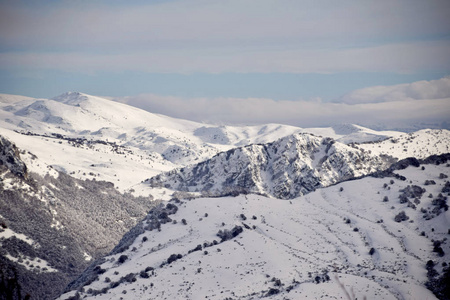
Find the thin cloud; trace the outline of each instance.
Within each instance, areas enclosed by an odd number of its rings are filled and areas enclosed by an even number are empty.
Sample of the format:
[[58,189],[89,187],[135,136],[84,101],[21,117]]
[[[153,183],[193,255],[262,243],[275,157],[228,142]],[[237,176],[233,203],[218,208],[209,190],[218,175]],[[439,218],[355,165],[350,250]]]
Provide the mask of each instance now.
[[419,42],[411,44],[400,44],[353,49],[325,50],[289,50],[254,48],[249,47],[243,52],[239,47],[233,48],[219,49],[212,51],[208,49],[164,50],[159,50],[117,54],[87,54],[82,52],[54,53],[24,53],[8,52],[0,53],[0,65],[4,68],[11,68],[51,69],[89,73],[100,71],[139,71],[159,73],[192,73],[196,72],[217,73],[235,72],[250,73],[268,73],[272,72],[285,73],[325,73],[373,71],[382,72],[409,72],[433,70],[450,70],[450,40],[441,42]]
[[87,69],[91,72],[104,70],[109,71],[135,70],[150,72],[174,72],[178,73],[201,72],[215,73],[228,72],[319,72],[375,71],[408,72],[435,70],[447,70],[450,66],[450,41],[438,38],[449,33],[450,23],[447,13],[450,8],[449,2],[445,0],[413,1],[409,0],[393,1],[322,1],[318,2],[285,0],[242,0],[220,1],[189,0],[161,2],[157,4],[127,5],[108,5],[107,1],[77,2],[66,1],[54,6],[32,7],[5,2],[0,5],[0,43],[2,47],[0,66],[12,68],[40,68],[82,72]]
[[[406,36],[410,38],[426,34],[435,35],[446,34],[450,26],[447,14],[450,4],[445,0],[430,0],[426,2],[417,0],[363,2],[345,1],[336,2],[331,0],[319,2],[283,0],[243,0],[219,1],[188,0],[184,1],[169,1],[155,5],[150,4],[123,6],[109,5],[107,1],[83,2],[67,1],[63,4],[53,6],[37,7],[1,4],[2,18],[2,42],[12,41],[52,47],[83,46],[99,47],[103,44],[119,46],[129,42],[131,46],[179,41],[184,42],[197,42],[213,44],[222,41],[248,42],[265,41],[270,45],[275,40],[298,38],[307,41],[318,41],[363,38],[367,40],[368,35],[374,39],[393,39]],[[421,17],[421,23],[414,17]]]

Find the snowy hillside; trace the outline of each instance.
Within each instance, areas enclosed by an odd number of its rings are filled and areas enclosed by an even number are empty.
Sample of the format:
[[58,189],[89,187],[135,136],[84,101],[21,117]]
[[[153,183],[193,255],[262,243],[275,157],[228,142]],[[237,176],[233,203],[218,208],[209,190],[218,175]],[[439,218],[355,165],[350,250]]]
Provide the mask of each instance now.
[[296,197],[307,193],[316,189],[381,170],[385,169],[398,159],[409,157],[423,158],[432,155],[438,155],[450,152],[450,130],[423,130],[415,133],[401,134],[396,137],[376,142],[363,143],[356,145],[352,143],[348,146],[329,138],[321,138],[308,134],[296,134],[282,138],[275,142],[267,144],[246,146],[223,152],[199,164],[172,170],[148,179],[144,182],[153,187],[178,191],[199,193],[216,196],[238,193],[256,193],[284,199]]
[[402,132],[394,131],[377,131],[357,125],[353,124],[342,124],[331,127],[325,128],[308,128],[304,129],[304,132],[311,133],[320,136],[326,137],[330,137],[344,144],[355,143],[377,142],[393,137],[397,137],[403,134]]
[[[40,99],[11,95],[0,95],[0,134],[14,141],[20,148],[28,150],[38,157],[47,165],[81,179],[98,179],[112,182],[122,191],[132,191],[136,193],[147,194],[151,192],[138,182],[162,172],[204,161],[223,151],[242,146],[272,142],[282,137],[301,132],[308,132],[325,137],[331,137],[344,143],[373,141],[400,136],[400,132],[378,132],[356,125],[344,125],[328,128],[303,129],[286,125],[272,124],[253,126],[218,126],[198,123],[150,113],[130,106],[105,99],[76,92],[69,92],[51,99]],[[42,165],[36,172],[46,172]],[[77,156],[77,160],[69,159]]]
[[[269,143],[286,136],[301,132],[308,132],[325,137],[330,137],[347,144],[355,142],[372,142],[401,136],[400,132],[378,132],[360,126],[348,124],[327,128],[304,129],[283,125],[273,124],[237,127],[202,124],[150,113],[124,104],[97,97],[75,92],[68,92],[52,99],[34,99],[20,96],[2,95],[0,103],[0,134],[15,142],[22,149],[26,149],[39,158],[42,163],[38,166],[28,159],[27,164],[33,171],[45,175],[50,167],[81,179],[95,179],[113,182],[120,191],[130,191],[137,195],[147,195],[152,192],[155,196],[164,198],[163,191],[153,191],[139,182],[160,173],[202,162],[221,152],[248,145]],[[385,142],[381,147],[375,146],[378,152],[389,154],[389,144]],[[428,154],[439,153],[431,149]],[[423,133],[425,140],[429,133]]]
[[[32,299],[52,299],[61,293],[64,287],[90,264],[91,260],[102,256],[109,252],[127,230],[133,227],[156,203],[150,198],[136,198],[129,194],[120,194],[111,183],[92,180],[79,180],[48,167],[47,172],[52,175],[42,176],[30,170],[22,158],[25,157],[36,165],[46,166],[33,154],[18,148],[9,140],[0,135],[0,299],[4,299],[5,293],[16,285],[21,286],[22,295],[30,295]],[[6,278],[9,283],[5,286]]]
[[191,166],[167,172],[144,181],[153,187],[163,187],[179,191],[207,193],[211,195],[225,195],[235,193],[256,193],[282,199],[288,199],[300,196],[319,188],[388,168],[394,161],[386,156],[375,156],[364,150],[356,149],[328,138],[321,138],[308,134],[294,134],[272,143],[260,145],[252,145],[223,152],[204,162]]
[[[80,93],[70,92],[51,99],[36,99],[26,98],[22,100],[16,96],[3,96],[6,100],[0,103],[0,133],[14,141],[21,149],[26,149],[36,155],[46,164],[81,179],[91,179],[95,178],[112,182],[122,191],[129,190],[132,186],[149,177],[158,173],[205,160],[220,152],[241,145],[269,142],[301,130],[295,127],[275,124],[245,127],[217,126],[197,123],[154,114],[120,103]],[[77,160],[69,159],[76,156]]]
[[[250,126],[219,126],[188,121],[150,113],[128,105],[76,92],[68,92],[52,99],[42,99],[0,94],[0,281],[0,298],[5,277],[14,280],[36,299],[52,299],[91,262],[115,249],[104,259],[91,265],[68,289],[64,299],[76,294],[97,299],[139,299],[145,296],[152,299],[209,298],[213,299],[304,298],[340,298],[353,288],[358,298],[366,296],[370,299],[433,299],[425,284],[436,292],[450,251],[446,238],[450,227],[447,209],[448,179],[447,154],[419,161],[430,165],[392,172],[410,164],[417,166],[418,159],[450,152],[450,132],[446,130],[424,130],[408,134],[391,131],[377,131],[351,124],[322,128],[305,129],[277,124]],[[373,173],[380,178],[355,179]],[[150,209],[169,199],[160,206],[145,217]],[[201,197],[190,201],[179,199]],[[392,166],[395,161],[407,158]]]
[[387,154],[395,157],[401,159],[408,157],[424,158],[434,154],[449,153],[450,151],[450,131],[444,129],[436,130],[427,129],[411,133],[399,135],[399,136],[390,138],[377,143],[365,143],[357,146],[363,149],[368,150],[375,154]]
[[0,94],[0,103],[4,104],[8,103],[12,103],[27,100],[31,100],[34,98],[24,96],[16,95],[4,94]]
[[437,294],[443,287],[443,273],[449,274],[448,263],[450,248],[447,239],[450,222],[450,214],[447,203],[449,164],[412,166],[396,172],[401,180],[394,177],[376,178],[368,177],[321,189],[307,195],[287,201],[267,198],[258,195],[173,201],[152,211],[145,220],[128,234],[109,256],[93,265],[76,281],[70,285],[71,290],[58,299],[215,299],[347,299],[347,293],[353,293],[355,299],[436,299],[426,285],[433,288]]

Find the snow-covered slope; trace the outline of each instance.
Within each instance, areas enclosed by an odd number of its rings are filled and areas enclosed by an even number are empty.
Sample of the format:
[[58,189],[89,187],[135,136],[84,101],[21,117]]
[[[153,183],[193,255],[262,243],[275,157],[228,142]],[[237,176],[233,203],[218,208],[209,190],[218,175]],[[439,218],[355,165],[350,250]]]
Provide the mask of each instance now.
[[[378,132],[356,125],[343,125],[331,128],[303,129],[286,125],[272,124],[253,126],[218,126],[198,123],[150,113],[128,105],[76,92],[69,92],[51,99],[34,99],[27,97],[8,95],[0,95],[0,133],[14,141],[20,148],[29,150],[48,165],[82,179],[98,178],[112,182],[121,190],[135,190],[135,192],[148,193],[144,186],[136,184],[147,178],[172,169],[197,163],[210,158],[220,152],[247,145],[268,143],[289,135],[300,132],[309,132],[326,137],[330,137],[345,143],[375,141],[391,137],[397,137],[401,132]],[[77,161],[68,157],[78,157]],[[139,187],[145,190],[138,191]]]
[[374,143],[364,143],[357,146],[361,148],[370,151],[375,154],[379,155],[383,154],[387,154],[395,157],[401,159],[408,157],[424,158],[434,154],[450,153],[450,131],[443,129],[427,129],[411,133],[399,135],[399,136],[390,138],[380,142]]
[[128,194],[120,194],[111,183],[94,180],[77,180],[66,174],[48,167],[47,171],[52,175],[42,176],[29,170],[23,159],[45,167],[40,159],[27,151],[17,148],[15,144],[0,135],[0,299],[13,299],[8,296],[8,289],[13,289],[19,286],[24,297],[28,293],[32,299],[52,299],[61,293],[66,285],[95,259],[109,252],[125,232],[131,228],[155,205],[150,198],[136,198]]
[[[176,119],[147,112],[127,105],[80,93],[70,92],[51,99],[26,99],[15,101],[21,97],[11,96],[0,104],[0,133],[14,141],[20,148],[29,150],[47,164],[81,179],[94,178],[110,181],[124,191],[148,177],[178,167],[200,162],[220,152],[241,145],[270,142],[287,135],[300,131],[300,128],[289,126],[273,124],[245,127],[217,126]],[[76,156],[77,160],[69,159]]]
[[210,195],[224,195],[241,192],[246,193],[257,193],[283,199],[288,199],[300,196],[319,188],[388,168],[394,161],[386,156],[371,155],[367,151],[356,149],[328,138],[321,138],[308,134],[294,134],[272,143],[259,145],[252,145],[223,152],[204,162],[191,166],[170,171],[151,178],[145,182],[154,187],[163,187],[179,191],[208,193]]
[[7,103],[12,103],[27,100],[31,100],[34,98],[24,96],[16,95],[4,94],[0,94],[0,103],[6,104]]
[[[147,195],[156,191],[138,183],[160,173],[202,162],[223,151],[248,145],[269,143],[286,136],[301,132],[308,132],[325,137],[330,137],[347,144],[357,142],[370,142],[401,136],[400,132],[378,132],[359,126],[350,124],[326,128],[305,129],[289,126],[274,124],[238,127],[230,126],[217,126],[176,119],[147,112],[130,106],[105,99],[76,92],[68,92],[52,99],[34,99],[19,96],[3,95],[0,105],[0,134],[12,140],[22,149],[26,149],[38,157],[46,165],[80,179],[98,179],[112,182],[122,191],[132,191],[136,194]],[[49,168],[27,162],[32,171],[45,175]],[[383,144],[379,152],[388,153]],[[164,198],[162,194],[157,195]]]
[[353,124],[342,124],[330,127],[322,128],[310,128],[304,129],[304,132],[311,133],[320,136],[326,137],[330,137],[342,143],[348,144],[351,143],[355,143],[376,142],[384,140],[391,137],[397,137],[403,134],[402,132],[394,131],[377,131],[357,125]]
[[[152,271],[140,273],[136,280],[134,274],[149,257],[148,267],[155,268],[157,288],[148,281],[132,290],[115,289],[110,298],[130,297],[135,299],[152,289],[150,298],[195,298],[207,296],[214,298],[258,298],[262,296],[285,297],[288,291],[302,294],[304,286],[310,298],[340,293],[339,283],[323,272],[336,270],[347,288],[352,284],[360,295],[408,298],[407,288],[425,299],[430,294],[423,290],[424,275],[423,262],[430,255],[429,240],[443,239],[448,214],[443,212],[445,200],[436,193],[445,180],[429,177],[438,183],[429,187],[434,195],[418,203],[412,198],[398,206],[391,204],[392,197],[398,197],[398,190],[411,183],[370,178],[333,185],[369,173],[387,169],[394,159],[414,156],[419,158],[449,152],[449,131],[422,131],[411,134],[375,131],[355,125],[344,125],[327,128],[305,129],[275,124],[237,127],[202,124],[150,113],[127,105],[80,93],[66,93],[52,99],[34,99],[20,96],[0,95],[0,206],[0,221],[8,225],[0,233],[0,264],[16,267],[20,274],[39,274],[21,277],[20,282],[31,291],[37,282],[52,282],[53,286],[37,290],[46,298],[86,264],[85,258],[94,258],[110,250],[123,233],[137,222],[155,203],[131,195],[153,195],[157,200],[204,195],[215,196],[255,193],[272,198],[254,195],[193,200],[182,204],[175,216],[178,224],[169,225],[167,214],[174,212],[173,204],[155,211],[147,217],[145,230],[139,226],[127,234],[113,253],[114,263],[110,257],[100,269],[94,266],[70,287],[76,287],[93,272],[102,276],[103,269],[108,275],[83,291],[91,296],[101,289],[109,293],[108,284],[126,286],[128,281],[141,283]],[[375,223],[376,218],[397,215],[405,205],[422,210],[420,214],[405,213],[415,223]],[[443,165],[429,167],[406,178],[413,181],[432,170],[448,174]],[[417,238],[412,233],[423,220],[426,236]],[[205,264],[214,265],[223,259],[231,266],[219,265],[214,274]],[[376,202],[384,195],[389,196],[389,204]],[[110,274],[110,268],[131,268],[120,270],[120,274]],[[413,249],[412,243],[425,249],[422,254]],[[187,256],[186,264],[175,270],[175,263],[184,261]],[[130,259],[117,263],[122,252]],[[354,221],[365,230],[353,231]],[[136,234],[145,233],[149,245],[142,236],[135,240]],[[396,240],[401,246],[386,246],[384,240],[394,245]],[[384,250],[367,255],[371,248]],[[275,198],[292,199],[292,204]],[[435,249],[448,247],[445,241]],[[441,264],[433,268],[442,274]],[[199,244],[202,251],[191,252]],[[170,257],[171,264],[160,265]],[[157,234],[159,228],[168,235]],[[316,286],[313,281],[327,282]],[[294,198],[311,192],[307,197]],[[135,243],[126,251],[128,243]],[[377,188],[389,182],[382,190]]]
[[143,222],[126,235],[111,254],[90,267],[79,279],[70,285],[71,290],[58,299],[183,299],[258,299],[266,297],[270,299],[347,299],[353,293],[352,299],[436,299],[426,286],[433,287],[436,293],[444,287],[443,274],[450,251],[447,239],[450,221],[446,197],[450,189],[448,182],[449,165],[437,160],[431,164],[396,171],[398,177],[374,178],[370,177],[338,184],[289,201],[265,198],[257,195],[241,195],[236,197],[204,198],[171,202],[152,211]]

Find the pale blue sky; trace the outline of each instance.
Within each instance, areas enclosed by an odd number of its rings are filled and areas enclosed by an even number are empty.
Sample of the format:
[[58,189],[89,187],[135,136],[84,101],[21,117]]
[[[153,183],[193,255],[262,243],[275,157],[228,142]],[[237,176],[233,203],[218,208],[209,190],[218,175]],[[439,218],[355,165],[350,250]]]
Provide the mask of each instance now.
[[0,72],[0,85],[3,93],[17,94],[35,97],[49,98],[63,93],[67,91],[81,91],[88,94],[103,96],[128,96],[148,93],[168,96],[189,97],[234,97],[245,98],[249,97],[268,98],[276,100],[313,100],[318,97],[325,101],[330,101],[338,98],[356,89],[377,85],[387,85],[408,83],[424,79],[438,79],[446,75],[442,72],[413,74],[404,74],[373,72],[350,72],[326,74],[308,73],[303,74],[289,73],[222,73],[218,74],[198,73],[188,74],[166,73],[148,73],[140,71],[110,72],[98,72],[90,74],[52,70],[42,70],[34,73],[13,75],[14,72]]
[[355,90],[378,85],[388,86],[424,80],[434,80],[450,75],[450,0],[380,0],[376,1],[294,0],[247,0],[97,1],[0,1],[0,93],[20,94],[35,97],[51,97],[67,91],[78,91],[90,94],[115,97],[145,94],[191,98],[263,98],[275,100],[335,102]]

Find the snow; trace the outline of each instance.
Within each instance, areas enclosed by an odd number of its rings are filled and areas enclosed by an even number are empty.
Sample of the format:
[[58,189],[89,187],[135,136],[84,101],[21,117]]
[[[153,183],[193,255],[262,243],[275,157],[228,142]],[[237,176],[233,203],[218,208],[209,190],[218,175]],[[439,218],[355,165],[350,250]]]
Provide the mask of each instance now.
[[353,143],[361,143],[374,142],[381,141],[393,137],[397,137],[405,133],[402,132],[394,131],[377,131],[357,125],[353,124],[342,124],[331,127],[319,128],[307,128],[302,131],[320,136],[332,138],[342,143],[348,144]]
[[[346,143],[377,140],[381,138],[396,137],[402,133],[394,132],[378,132],[356,125],[343,125],[335,128],[307,129],[284,125],[272,124],[253,126],[217,126],[176,119],[152,113],[124,104],[77,92],[68,92],[52,99],[34,99],[20,96],[4,95],[0,104],[0,134],[10,138],[22,149],[26,149],[37,157],[39,162],[24,158],[31,171],[44,175],[52,172],[52,168],[66,172],[77,178],[103,180],[113,182],[120,191],[127,191],[140,182],[159,173],[203,161],[210,158],[220,152],[246,145],[272,142],[282,137],[301,132],[308,132],[338,139]],[[83,139],[83,143],[71,143],[70,139]],[[30,132],[36,135],[19,134],[13,131]]]
[[[18,253],[19,257],[15,257],[7,253],[6,252],[5,257],[12,261],[17,263],[25,267],[26,269],[31,270],[38,272],[57,272],[57,270],[51,267],[46,260],[39,258],[29,257],[24,254],[19,254]],[[15,232],[9,228],[0,228],[0,247],[3,240],[9,239],[13,237],[23,241],[32,246],[36,248],[40,247],[39,244],[34,241],[29,237],[23,234]]]
[[23,234],[14,232],[14,231],[9,228],[0,228],[0,241],[3,239],[8,239],[14,236],[15,237],[29,244],[29,245],[33,245],[34,241],[30,238]]
[[91,261],[92,260],[92,256],[85,252],[84,255],[84,259],[87,261]]
[[409,157],[424,158],[435,154],[450,153],[450,130],[435,130],[427,129],[407,134],[403,134],[394,138],[390,138],[378,143],[365,143],[357,146],[370,151],[375,154],[387,154],[395,157],[401,159]]
[[354,177],[365,175],[375,171],[387,169],[391,164],[390,160],[376,155],[370,155],[369,151],[365,151],[334,141],[329,138],[320,138],[310,134],[298,133],[280,139],[272,143],[263,145],[251,145],[223,152],[202,163],[169,171],[148,179],[146,182],[153,187],[165,187],[181,191],[211,193],[208,195],[220,195],[229,194],[233,188],[284,199],[296,197],[311,191],[317,188],[327,186]]
[[[345,290],[354,292],[356,298],[379,299],[435,299],[434,295],[424,287],[426,276],[425,263],[431,259],[439,263],[448,260],[449,246],[445,244],[447,255],[441,258],[431,252],[432,246],[431,241],[444,238],[450,225],[450,212],[446,211],[431,220],[423,219],[419,208],[430,206],[431,199],[425,197],[429,192],[436,194],[443,186],[446,180],[438,178],[440,173],[449,173],[446,166],[426,165],[425,169],[410,167],[398,172],[406,177],[406,181],[394,179],[394,184],[390,184],[391,178],[376,178],[368,177],[331,186],[292,200],[281,200],[255,195],[242,195],[237,197],[201,198],[182,202],[176,214],[170,216],[177,224],[168,223],[161,226],[161,230],[146,231],[135,239],[134,243],[125,252],[107,256],[101,267],[107,271],[83,290],[100,290],[107,287],[107,292],[94,296],[84,292],[88,299],[140,299],[144,297],[155,299],[224,299],[228,297],[235,299],[258,299],[266,295],[272,287],[281,291],[269,299],[346,299]],[[411,183],[427,188],[426,195],[422,196],[421,202],[415,210],[397,202],[400,191]],[[222,243],[216,234],[220,230],[229,229],[237,225],[244,227],[243,233],[232,239]],[[129,273],[136,273],[136,282],[124,282],[115,288],[109,288],[110,284],[104,281],[107,276],[114,283]],[[401,209],[406,211],[411,221],[395,222],[394,217]],[[219,243],[191,253],[188,251],[206,242],[210,244],[214,239]],[[168,264],[163,264],[171,254],[181,254],[182,258]],[[143,278],[138,275],[147,267],[153,267],[155,272],[149,271],[150,278]],[[424,181],[431,178],[436,181],[436,185],[424,186]],[[129,257],[123,264],[118,263],[118,258],[124,254]],[[383,196],[389,196],[389,202],[382,202]],[[368,254],[371,248],[375,249],[374,255]],[[330,279],[322,282],[326,273]],[[188,225],[183,225],[180,220],[185,219]],[[280,279],[281,285],[276,285],[276,279]],[[389,188],[384,188],[384,183],[389,183]],[[315,283],[316,275],[321,283]]]
[[[10,100],[0,103],[0,133],[16,143],[19,148],[26,149],[38,158],[38,162],[28,158],[24,158],[31,171],[44,175],[54,169],[65,172],[80,179],[95,178],[112,182],[122,191],[126,191],[143,180],[164,171],[199,162],[209,158],[221,151],[228,150],[234,147],[251,143],[265,143],[299,131],[296,127],[275,124],[245,127],[215,126],[177,119],[151,113],[123,104],[97,97],[75,92],[70,92],[51,99],[38,99],[24,98],[20,101],[13,101],[14,96],[8,96]],[[74,142],[69,139],[81,139],[83,142]],[[30,131],[33,135],[24,135]]]
[[59,271],[55,269],[50,266],[47,261],[44,260],[39,258],[38,259],[26,256],[26,255],[21,254],[19,258],[14,257],[6,253],[5,257],[14,262],[23,266],[28,270],[32,270],[32,271],[45,273],[48,272],[57,272]]
[[33,100],[31,99],[33,98],[24,96],[7,94],[0,94],[0,103],[3,103],[10,104],[26,100]]
[[[381,154],[400,159],[408,157],[424,158],[432,155],[450,152],[450,132],[446,130],[423,130],[408,134],[392,131],[377,131],[352,124],[323,128],[306,129],[278,124],[251,126],[218,126],[193,122],[150,113],[124,104],[76,92],[69,92],[52,99],[40,99],[0,94],[0,134],[16,144],[29,171],[57,178],[59,170],[77,178],[110,181],[120,191],[144,196],[151,195],[157,200],[168,200],[176,196],[172,185],[188,178],[179,170],[194,170],[199,162],[209,163],[209,172],[214,175],[205,182],[195,181],[199,189],[191,188],[192,196],[198,196],[203,192],[202,183],[219,189],[229,173],[242,173],[249,168],[256,192],[270,194],[271,198],[253,194],[228,197],[184,200],[176,214],[170,216],[175,222],[162,225],[160,230],[148,230],[141,234],[125,252],[107,256],[101,267],[107,271],[83,289],[83,295],[90,299],[201,299],[258,299],[266,296],[270,299],[346,299],[347,293],[354,293],[354,298],[383,299],[436,299],[425,287],[426,277],[425,263],[431,259],[436,262],[437,272],[442,273],[442,262],[448,261],[450,246],[445,240],[442,245],[446,254],[443,258],[432,252],[432,241],[446,239],[450,225],[450,211],[443,211],[427,220],[424,212],[431,213],[434,201],[447,180],[439,177],[439,173],[450,174],[446,165],[426,165],[425,169],[409,167],[396,173],[406,177],[405,181],[369,177],[332,185],[339,181],[378,170],[386,161],[381,162]],[[298,186],[291,175],[296,172],[297,178],[316,188],[311,176],[300,171],[308,168],[320,175],[322,186],[331,185],[308,194],[287,200],[274,199],[274,190]],[[414,209],[398,200],[403,188],[414,184],[427,189]],[[44,261],[37,262],[25,256],[19,258],[7,255],[9,259],[34,270],[55,271]],[[163,173],[175,175],[171,186],[150,187],[144,180]],[[32,190],[25,184],[0,173],[1,182],[5,189]],[[222,243],[217,235],[220,230],[230,230],[235,226],[244,227],[243,233]],[[0,232],[0,239],[16,237],[33,245],[33,241],[24,235],[6,229]],[[136,274],[136,281],[122,282],[118,287],[110,288],[110,282],[117,282],[129,273]],[[40,191],[40,199],[47,204],[52,197],[48,189]],[[394,217],[403,210],[410,220],[395,223]],[[182,258],[166,265],[167,260],[171,254],[181,254]],[[149,279],[138,275],[148,267],[154,268],[154,272],[148,270]],[[358,156],[362,152],[367,161],[357,166]],[[63,230],[62,224],[54,218],[52,226]],[[325,145],[328,141],[317,136],[334,138],[337,142]],[[107,289],[95,297],[88,289],[101,290]],[[205,243],[209,244],[200,251],[188,252]],[[129,257],[124,263],[117,263],[123,253]],[[436,185],[424,185],[425,180],[436,180]],[[72,291],[59,299],[65,299],[76,292]],[[334,166],[340,162],[351,162],[347,165]],[[93,258],[86,252],[86,261]],[[223,152],[235,149],[230,155]],[[388,203],[382,200],[387,195]]]

